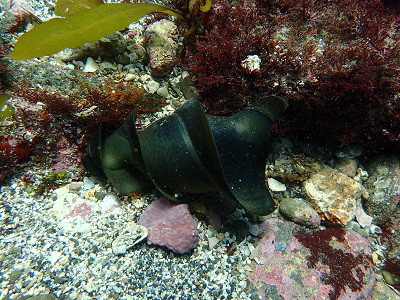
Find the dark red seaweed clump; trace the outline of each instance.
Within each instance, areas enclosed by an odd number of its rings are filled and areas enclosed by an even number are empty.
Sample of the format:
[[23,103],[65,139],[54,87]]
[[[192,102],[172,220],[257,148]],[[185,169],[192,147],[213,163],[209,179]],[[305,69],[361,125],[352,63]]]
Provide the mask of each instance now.
[[[346,231],[339,228],[329,228],[325,230],[311,232],[307,232],[304,230],[299,230],[295,235],[302,245],[310,250],[311,254],[308,258],[309,267],[315,267],[318,262],[328,266],[330,271],[328,275],[324,279],[324,284],[333,286],[334,289],[329,293],[330,299],[338,299],[342,291],[344,291],[346,286],[350,288],[354,292],[360,290],[363,284],[364,276],[361,266],[370,262],[371,258],[362,254],[355,256],[352,254],[335,247],[330,243],[335,239],[339,242],[343,242]],[[354,276],[353,272],[356,272],[357,276]]]
[[[214,114],[230,114],[267,95],[274,94],[284,96],[289,102],[289,108],[279,130],[303,134],[313,134],[339,144],[360,143],[373,146],[388,144],[400,147],[400,47],[399,10],[397,6],[376,0],[368,1],[317,1],[271,0],[238,1],[215,0],[211,11],[203,15],[204,34],[199,34],[187,51],[185,61],[199,91],[204,105]],[[251,55],[257,55],[261,60],[260,69],[251,73],[243,67],[243,61]]]

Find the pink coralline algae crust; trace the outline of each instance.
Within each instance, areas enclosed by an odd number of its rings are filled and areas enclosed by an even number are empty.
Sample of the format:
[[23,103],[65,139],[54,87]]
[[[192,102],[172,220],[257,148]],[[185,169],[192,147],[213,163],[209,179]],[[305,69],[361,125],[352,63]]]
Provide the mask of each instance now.
[[165,246],[175,252],[182,254],[188,252],[197,246],[199,239],[199,235],[196,223],[189,212],[187,204],[177,204],[165,198],[159,198],[150,204],[145,210],[137,223],[148,229],[148,235],[147,240],[148,244],[154,244],[162,246]]
[[248,278],[263,300],[277,297],[289,299],[366,299],[372,291],[375,281],[375,275],[372,268],[371,251],[367,240],[353,231],[346,231],[336,228],[331,228],[321,231],[311,231],[292,223],[275,219],[269,219],[262,224],[265,234],[255,250],[257,260],[251,263],[252,272]]
[[68,214],[67,217],[70,217],[74,218],[78,216],[79,216],[84,220],[86,220],[88,216],[92,213],[92,206],[91,206],[86,203],[80,203],[82,204],[75,205]]

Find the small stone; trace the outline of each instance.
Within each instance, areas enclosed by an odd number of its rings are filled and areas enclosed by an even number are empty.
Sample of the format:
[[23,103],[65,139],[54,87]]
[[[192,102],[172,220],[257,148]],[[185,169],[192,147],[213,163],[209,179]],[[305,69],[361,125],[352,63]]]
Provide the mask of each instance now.
[[85,177],[83,180],[83,181],[84,182],[83,189],[87,190],[85,189],[90,189],[94,188],[96,182],[96,178],[92,177]]
[[224,239],[225,238],[225,234],[222,232],[218,233],[217,236],[218,240],[220,240],[220,241]]
[[125,254],[128,250],[146,238],[148,234],[148,230],[143,226],[132,223],[120,233],[118,234],[117,238],[113,240],[111,247],[114,254],[117,255],[121,255]]
[[119,200],[117,196],[113,194],[107,194],[102,200],[100,204],[100,207],[102,214],[110,214],[111,212],[115,212],[116,209],[119,209],[120,205],[120,204]]
[[384,280],[385,278],[386,283],[390,285],[394,285],[396,282],[396,281],[392,274],[389,272],[385,270],[383,270],[382,273]]
[[134,74],[128,73],[124,78],[125,81],[130,81],[134,80],[137,76]]
[[153,94],[157,91],[160,85],[159,83],[153,80],[149,80],[145,86],[145,89],[148,93]]
[[131,61],[129,56],[124,54],[120,54],[122,55],[117,55],[114,59],[114,60],[117,64],[128,65]]
[[68,185],[69,191],[75,191],[75,192],[80,190],[83,186],[83,182],[72,182]]
[[357,173],[358,163],[355,159],[345,158],[339,158],[335,165],[335,169],[344,174],[348,176],[353,178],[356,174]]
[[103,200],[106,195],[107,195],[106,192],[102,191],[95,191],[94,193],[94,197],[99,200]]
[[298,198],[285,198],[280,202],[279,207],[281,213],[290,219],[299,224],[304,225],[311,228],[317,228],[320,224],[320,218],[318,214],[312,207],[309,203],[302,199]]
[[165,86],[160,87],[157,91],[157,94],[162,97],[167,97],[169,95],[168,90],[169,89]]
[[344,147],[335,152],[336,157],[341,158],[355,158],[361,156],[364,150],[364,149],[362,146],[358,145],[354,145],[352,146]]
[[216,237],[211,237],[211,239],[210,237],[208,241],[209,245],[209,249],[213,249],[218,243],[220,240]]
[[86,61],[86,63],[83,69],[83,72],[89,73],[96,72],[99,68],[98,64],[95,62],[93,58],[89,57],[88,57]]
[[12,271],[10,275],[9,276],[9,281],[12,285],[13,284],[19,279],[22,274],[22,270],[18,270],[20,269]]
[[286,186],[282,183],[272,178],[268,178],[268,185],[271,191],[276,192],[282,192],[286,191]]
[[260,71],[260,67],[261,61],[260,57],[256,55],[248,55],[241,63],[241,65],[247,73],[255,73]]

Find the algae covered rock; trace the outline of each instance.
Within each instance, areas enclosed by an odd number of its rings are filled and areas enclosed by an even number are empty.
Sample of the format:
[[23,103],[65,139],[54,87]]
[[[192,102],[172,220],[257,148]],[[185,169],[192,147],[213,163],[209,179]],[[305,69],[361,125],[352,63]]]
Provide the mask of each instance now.
[[150,59],[150,68],[153,76],[160,77],[166,75],[177,61],[178,39],[178,32],[177,27],[174,22],[164,19],[153,23],[147,27],[145,34],[145,47]]
[[367,213],[374,217],[375,223],[383,223],[391,215],[400,199],[400,171],[399,158],[394,156],[381,156],[374,159],[369,165],[367,170],[370,175],[366,182],[363,184],[369,193],[369,197],[365,202],[365,206]]
[[371,259],[371,251],[368,241],[363,237],[353,231],[348,231],[338,228],[331,228],[324,230],[308,230],[293,223],[276,219],[268,219],[262,225],[265,234],[251,255],[254,259],[250,265],[252,270],[248,277],[252,285],[257,291],[261,299],[367,299],[373,289],[375,281],[375,275]]

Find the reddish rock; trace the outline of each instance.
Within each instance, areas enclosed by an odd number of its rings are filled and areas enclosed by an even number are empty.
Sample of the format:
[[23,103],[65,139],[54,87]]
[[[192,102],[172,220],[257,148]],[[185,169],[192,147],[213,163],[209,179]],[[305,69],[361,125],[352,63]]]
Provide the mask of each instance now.
[[400,169],[399,158],[392,156],[380,156],[372,161],[368,167],[368,171],[370,176],[364,185],[369,194],[369,197],[365,203],[365,207],[368,214],[374,217],[375,223],[380,224],[385,222],[391,215],[400,199]]
[[145,32],[145,47],[150,59],[150,68],[153,76],[161,77],[169,73],[172,67],[177,61],[178,40],[177,27],[174,22],[164,19],[163,20],[157,21],[148,26]]
[[160,198],[150,204],[145,210],[140,218],[138,224],[148,228],[148,236],[147,240],[148,244],[154,244],[162,246],[165,246],[173,251],[181,254],[188,252],[197,246],[199,239],[199,235],[196,223],[189,212],[187,204],[177,204],[165,198]]
[[305,229],[293,223],[276,219],[268,219],[261,226],[264,230],[265,235],[260,241],[252,255],[255,259],[251,264],[252,271],[248,278],[262,299],[365,299],[370,296],[375,282],[375,275],[372,268],[371,251],[367,240],[353,231],[345,231],[340,228],[331,228],[315,231]]

